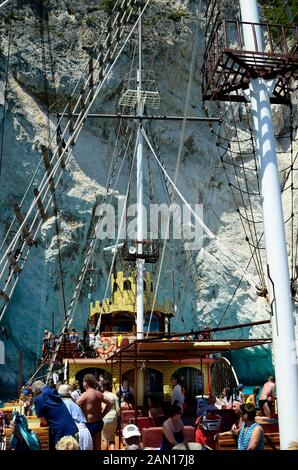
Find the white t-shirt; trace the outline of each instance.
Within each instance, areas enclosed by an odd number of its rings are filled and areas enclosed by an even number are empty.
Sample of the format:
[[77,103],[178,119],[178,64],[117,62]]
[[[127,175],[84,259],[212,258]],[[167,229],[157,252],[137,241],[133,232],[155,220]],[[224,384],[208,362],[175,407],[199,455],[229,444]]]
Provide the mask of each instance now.
[[90,432],[86,426],[86,419],[81,408],[69,398],[65,398],[67,399],[63,399],[63,403],[67,406],[68,410],[75,422],[78,428],[79,434],[79,442],[80,450],[93,450],[93,443],[92,438]]
[[95,341],[95,337],[94,333],[89,333],[89,346],[92,347],[94,346]]
[[59,380],[59,376],[57,372],[54,372],[52,376],[52,379],[55,386],[57,384]]
[[178,384],[176,384],[173,389],[172,394],[172,398],[171,403],[174,404],[175,402],[182,407],[183,407],[184,402],[185,398],[182,392],[182,389],[180,385]]
[[80,396],[82,394],[77,390],[75,390],[71,392],[71,396],[74,401],[76,402]]

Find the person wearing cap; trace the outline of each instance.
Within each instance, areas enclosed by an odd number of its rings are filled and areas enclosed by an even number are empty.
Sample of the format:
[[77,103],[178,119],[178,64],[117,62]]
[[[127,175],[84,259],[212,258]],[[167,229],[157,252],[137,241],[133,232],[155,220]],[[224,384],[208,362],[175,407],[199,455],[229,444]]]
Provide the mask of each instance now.
[[140,450],[142,449],[141,442],[141,434],[137,426],[133,424],[128,424],[123,428],[123,432],[122,433],[125,443],[125,450]]
[[34,398],[34,404],[37,416],[40,420],[41,427],[49,426],[50,430],[50,448],[52,448],[65,436],[72,436],[76,439],[79,440],[78,428],[74,420],[63,402],[56,389],[45,385],[41,380],[37,380],[32,385],[32,391]]
[[71,397],[71,388],[68,384],[64,384],[59,386],[58,393],[62,399],[68,410],[70,414],[74,420],[78,428],[79,432],[79,444],[80,450],[93,450],[93,443],[91,435],[86,425],[86,419],[80,407],[75,403]]
[[207,401],[203,398],[200,398],[197,403],[197,409],[196,413],[197,417],[199,417],[204,414],[217,411],[218,409],[215,405],[216,401],[216,397],[212,395],[209,395]]

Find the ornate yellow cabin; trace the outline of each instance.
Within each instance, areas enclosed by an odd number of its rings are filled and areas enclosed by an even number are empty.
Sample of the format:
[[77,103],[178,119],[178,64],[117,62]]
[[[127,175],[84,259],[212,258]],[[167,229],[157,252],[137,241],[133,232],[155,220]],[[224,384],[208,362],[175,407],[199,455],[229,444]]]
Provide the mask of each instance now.
[[[123,271],[119,271],[111,276],[111,283],[112,299],[105,299],[103,303],[98,300],[90,304],[90,317],[89,324],[96,326],[100,314],[102,315],[100,325],[101,332],[111,332],[136,335],[136,324],[135,320],[136,314],[136,275],[126,276]],[[170,333],[170,318],[174,316],[174,307],[172,303],[167,300],[162,304],[155,304],[150,326],[150,333]],[[154,300],[153,277],[152,272],[144,272],[144,309],[145,315],[144,330],[146,332]]]
[[[148,395],[154,394],[162,396],[165,401],[170,401],[172,389],[170,379],[171,375],[176,371],[183,380],[188,396],[207,395],[210,390],[210,366],[215,362],[204,354],[194,359],[189,357],[189,351],[183,355],[179,354],[169,357],[165,354],[164,359],[154,360],[153,348],[159,347],[155,344],[152,348],[152,358],[143,359],[141,354],[132,359],[118,358],[112,359],[109,354],[91,358],[85,357],[67,358],[69,381],[79,380],[81,382],[85,373],[94,373],[98,378],[101,373],[104,377],[111,379],[114,391],[118,390],[123,378],[127,378],[134,389],[137,375],[142,371],[143,388],[137,392],[140,396],[137,404],[142,404]],[[102,338],[110,339],[112,343],[117,345],[118,350],[136,341],[136,277],[134,273],[128,276],[121,270],[111,276],[111,298],[104,301],[97,300],[90,304],[89,326],[95,328],[101,314],[100,323],[100,333]],[[150,325],[149,337],[154,337],[164,342],[169,340],[164,337],[170,333],[170,320],[174,315],[174,307],[172,303],[166,300],[162,304],[156,303],[154,307]],[[144,332],[146,333],[154,300],[153,272],[144,272]],[[178,342],[182,347],[183,339]],[[118,338],[121,338],[121,345]],[[189,341],[189,338],[183,340]]]

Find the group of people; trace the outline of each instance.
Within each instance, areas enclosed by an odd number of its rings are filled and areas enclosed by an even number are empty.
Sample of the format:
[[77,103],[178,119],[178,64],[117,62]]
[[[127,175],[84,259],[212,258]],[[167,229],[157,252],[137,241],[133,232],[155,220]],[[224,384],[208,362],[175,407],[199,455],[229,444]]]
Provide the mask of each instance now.
[[[50,430],[50,448],[64,449],[98,450],[102,448],[106,450],[115,450],[115,437],[119,422],[119,417],[121,410],[134,408],[135,393],[127,378],[123,378],[121,386],[116,393],[112,393],[112,383],[101,374],[98,378],[91,374],[85,374],[83,381],[83,393],[78,380],[71,385],[59,382],[50,386],[46,385],[40,380],[35,381],[31,387],[25,387],[22,393],[25,405],[27,400],[30,407],[30,414],[36,414],[42,426],[48,426]],[[258,387],[248,396],[244,396],[242,383],[238,386],[236,396],[232,396],[228,388],[223,389],[221,397],[210,395],[207,400],[202,398],[198,400],[196,428],[196,442],[208,448],[213,447],[200,430],[205,429],[209,419],[213,419],[212,429],[215,430],[211,439],[227,434],[238,438],[238,450],[264,449],[264,435],[263,430],[258,421],[256,405],[259,405],[262,414],[269,418],[271,416],[270,403],[274,400],[275,392],[275,382],[273,377],[269,377],[262,390],[258,401]],[[148,396],[148,416],[152,418],[162,418],[162,440],[160,444],[160,450],[169,450],[187,441],[182,417],[185,410],[185,390],[178,375],[174,373],[171,377],[172,392],[170,409],[166,412],[161,402],[154,396]],[[131,450],[141,448],[141,434],[135,424],[129,424],[123,428],[122,433],[126,448]],[[220,432],[221,417],[215,414],[221,409],[232,409],[238,418],[229,431]],[[218,419],[218,428],[214,426]]]
[[[201,418],[209,413],[213,414],[215,421],[217,416],[220,420],[221,418],[215,414],[221,409],[232,409],[237,417],[230,430],[223,432],[214,432],[212,437],[216,439],[221,436],[230,435],[237,439],[239,450],[260,450],[264,449],[264,434],[263,429],[260,423],[272,416],[271,407],[275,397],[275,380],[271,375],[263,387],[258,401],[259,387],[255,387],[252,394],[245,396],[243,392],[244,386],[240,383],[237,388],[237,394],[233,397],[229,388],[224,388],[220,398],[210,395],[207,403],[202,399],[198,401],[197,414],[197,424],[201,423]],[[197,433],[204,442],[204,433],[200,433],[200,428]],[[257,417],[258,407],[259,412]]]
[[[45,330],[44,331],[44,335],[42,341],[42,354],[44,358],[48,353],[49,353],[54,350],[56,343],[57,337],[56,339],[52,332],[47,329]],[[78,333],[77,333],[75,328],[72,328],[70,333],[66,328],[64,335],[64,341],[69,342],[72,346],[74,351],[78,350],[79,346],[79,338]]]
[[224,388],[220,397],[215,400],[214,406],[219,409],[226,408],[231,408],[234,400],[244,404],[251,404],[257,409],[259,409],[261,416],[265,416],[270,419],[272,415],[272,409],[275,398],[275,380],[273,376],[269,376],[261,391],[260,397],[258,398],[260,391],[260,386],[255,387],[252,393],[247,396],[245,396],[243,392],[244,386],[243,384],[239,384],[236,388],[236,394],[233,395],[230,388]]
[[[96,356],[105,359],[112,353],[116,351],[121,346],[122,337],[105,336],[94,328],[88,333],[85,330],[83,340],[80,340],[79,336],[75,328],[72,328],[71,331],[65,330],[64,335],[64,342],[70,344],[74,353],[76,353],[81,357]],[[44,357],[54,349],[56,344],[56,339],[52,332],[47,329],[44,332],[42,343],[42,355]]]
[[50,448],[62,449],[99,450],[103,446],[103,450],[113,450],[115,446],[115,436],[117,431],[120,409],[132,409],[134,398],[134,390],[130,385],[128,380],[124,378],[120,387],[116,394],[112,392],[112,385],[110,381],[105,379],[102,374],[97,378],[92,374],[85,374],[83,381],[83,387],[85,391],[82,394],[78,380],[71,385],[59,381],[49,386],[45,384],[40,380],[35,381],[31,386],[23,388],[21,397],[25,402],[30,398],[30,412],[24,414],[36,414],[40,421],[41,426],[48,426],[50,430]]
[[[109,414],[115,407],[115,414],[117,405],[115,400],[108,394],[110,399],[107,398],[107,393],[96,390],[97,384],[97,379],[91,374],[85,374],[83,382],[84,393],[80,393],[77,383],[72,386],[65,384],[51,387],[45,384],[40,380],[35,381],[31,387],[34,403],[35,412],[40,421],[41,426],[48,426],[50,430],[50,448],[55,448],[60,450],[64,445],[68,450],[75,439],[80,450],[99,450],[101,447],[101,433],[104,423],[106,417],[109,422]],[[105,383],[106,392],[110,388],[109,384]]]

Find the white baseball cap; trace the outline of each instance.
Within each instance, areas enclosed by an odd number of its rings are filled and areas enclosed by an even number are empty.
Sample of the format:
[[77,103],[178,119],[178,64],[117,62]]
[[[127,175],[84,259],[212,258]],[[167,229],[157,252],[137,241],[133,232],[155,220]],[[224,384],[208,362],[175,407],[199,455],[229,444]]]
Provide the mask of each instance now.
[[123,429],[123,436],[126,440],[127,439],[134,436],[141,436],[141,434],[137,426],[133,424],[127,424]]

